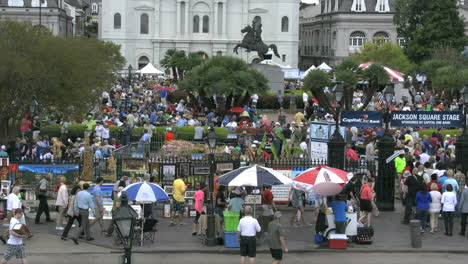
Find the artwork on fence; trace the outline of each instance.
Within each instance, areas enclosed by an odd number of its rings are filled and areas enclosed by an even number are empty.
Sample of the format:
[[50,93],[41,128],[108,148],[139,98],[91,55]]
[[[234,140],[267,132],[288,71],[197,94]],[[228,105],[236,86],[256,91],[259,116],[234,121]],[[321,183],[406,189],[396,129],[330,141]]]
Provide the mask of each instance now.
[[160,164],[158,163],[150,163],[150,173],[153,178],[154,176],[154,180],[155,182],[159,182],[160,180]]
[[327,143],[323,142],[311,141],[310,144],[310,159],[313,160],[327,160],[328,151],[328,147]]
[[146,172],[147,170],[147,161],[144,159],[124,159],[122,165],[122,170],[128,172]]
[[234,165],[231,161],[231,163],[216,163],[216,171],[220,171],[224,173],[227,172],[232,171],[234,167]]
[[315,140],[320,140],[327,141],[329,137],[329,124],[327,123],[312,123],[310,127],[310,137],[312,140],[317,139]]
[[164,164],[162,170],[162,178],[164,183],[168,184],[172,184],[176,176],[176,165],[172,164],[173,165],[168,165]]
[[184,163],[179,163],[179,173],[178,177],[180,177],[189,176],[190,174],[190,163],[186,162],[182,162]]
[[208,166],[198,166],[193,168],[193,174],[196,175],[209,175],[210,173],[210,167]]
[[9,167],[7,166],[1,166],[0,169],[0,180],[6,180],[8,177]]
[[[289,200],[289,193],[290,187],[285,185],[275,185],[277,186],[272,186],[272,191],[275,203],[287,203]],[[283,174],[285,176],[289,178],[292,178],[292,170],[290,169],[273,169]]]

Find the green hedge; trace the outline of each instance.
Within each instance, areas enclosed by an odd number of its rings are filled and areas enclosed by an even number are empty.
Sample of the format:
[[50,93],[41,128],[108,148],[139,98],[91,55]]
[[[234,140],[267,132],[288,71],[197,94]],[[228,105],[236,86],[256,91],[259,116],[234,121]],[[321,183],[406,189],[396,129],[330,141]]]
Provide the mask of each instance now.
[[[442,128],[441,133],[443,136],[444,137],[448,134],[452,136],[452,137],[461,135],[459,129],[443,129]],[[426,135],[430,137],[432,136],[432,133],[437,131],[437,129],[426,129],[418,131],[421,138],[424,135]]]
[[[176,133],[177,139],[182,140],[193,140],[194,132],[194,127],[177,127],[174,132]],[[46,135],[50,138],[55,137],[61,137],[61,132],[60,125],[46,125],[41,128],[41,135]],[[81,125],[71,125],[69,128],[69,136],[75,138],[84,136],[84,127]],[[133,128],[131,135],[131,141],[138,141],[143,134],[143,127]],[[229,132],[226,128],[215,127],[215,131],[218,139],[226,139],[227,135]],[[159,126],[154,130],[153,135],[159,138],[163,138],[166,132],[166,126]],[[109,126],[110,134],[111,137],[120,138],[120,133],[121,127],[115,126]],[[204,127],[206,133],[209,127]]]

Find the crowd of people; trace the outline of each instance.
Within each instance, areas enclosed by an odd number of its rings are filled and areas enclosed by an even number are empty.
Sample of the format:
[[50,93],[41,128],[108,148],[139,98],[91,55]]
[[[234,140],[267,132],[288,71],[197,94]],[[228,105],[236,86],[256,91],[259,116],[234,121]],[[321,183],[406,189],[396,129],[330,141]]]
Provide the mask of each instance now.
[[[242,161],[276,158],[299,149],[300,157],[307,157],[309,150],[310,122],[322,121],[333,122],[334,118],[314,99],[310,99],[307,93],[303,93],[304,109],[288,115],[284,109],[280,108],[276,117],[259,114],[256,106],[262,95],[253,94],[248,104],[238,113],[220,113],[206,107],[200,98],[187,97],[169,100],[174,87],[149,78],[144,77],[135,79],[131,87],[122,80],[101,95],[101,104],[80,119],[63,116],[55,109],[50,109],[42,116],[35,116],[31,121],[26,118],[21,120],[20,135],[16,141],[0,148],[0,157],[8,156],[13,159],[54,162],[77,161],[82,160],[86,147],[85,137],[90,139],[89,145],[95,159],[110,157],[114,151],[130,143],[134,128],[142,128],[144,132],[138,142],[150,144],[158,127],[165,127],[164,142],[176,139],[175,130],[180,127],[195,127],[193,141],[204,141],[206,134],[203,126],[226,128],[231,134],[236,134],[235,140],[229,141],[224,151],[237,157]],[[455,164],[455,144],[457,136],[438,129],[428,135],[422,128],[390,128],[390,132],[401,154],[395,159],[396,183],[395,196],[403,203],[402,224],[408,224],[412,218],[420,219],[421,232],[438,232],[439,214],[444,218],[445,236],[453,235],[454,215],[461,214],[461,235],[465,236],[468,212],[468,192],[466,174]],[[272,255],[276,261],[281,260],[280,248],[287,250],[279,220],[282,214],[276,211],[270,187],[265,188],[262,193],[263,218],[259,222],[251,217],[251,208],[244,205],[246,190],[240,187],[228,190],[221,186],[215,190],[215,212],[218,216],[218,230],[222,223],[222,212],[226,209],[240,212],[245,216],[239,225],[242,261],[247,257],[255,258],[252,240],[260,230],[276,230],[267,233]],[[109,237],[113,234],[113,226],[102,227],[103,197],[99,187],[103,180],[97,177],[91,195],[88,182],[72,186],[62,178],[57,188],[56,203],[59,213],[56,222],[56,229],[62,231],[62,241],[70,238],[77,244],[80,236],[93,241],[89,227],[98,222]],[[372,214],[376,215],[375,166],[368,166],[369,171],[361,177],[355,175],[344,188],[343,196],[337,197],[330,204],[337,213],[337,228],[343,232],[343,215],[338,213],[351,204],[360,211],[358,221],[361,226],[372,226]],[[415,93],[411,98],[403,97],[400,101],[392,100],[387,102],[379,94],[371,100],[363,110],[374,111],[395,110],[410,111],[414,110],[425,111],[461,110],[464,102],[444,95],[427,91]],[[349,164],[362,160],[376,163],[379,151],[377,142],[385,132],[383,128],[370,128],[346,127],[344,137],[346,144],[346,159]],[[307,200],[314,200],[314,205],[324,203],[312,194],[307,194],[294,189],[290,194],[291,205],[297,210],[290,220],[291,225],[301,224],[308,225],[304,217],[304,208]],[[186,186],[183,177],[174,181],[171,226],[182,224]],[[204,203],[209,195],[206,184],[200,183],[193,186],[196,215],[193,230],[194,236],[201,233],[203,223],[199,220],[205,212]],[[51,220],[45,196],[40,193],[49,188],[50,178],[43,178],[37,186],[37,197],[40,201],[35,223],[40,224],[41,213],[45,213],[47,222]],[[8,211],[10,219],[24,219],[23,205],[15,201],[20,197],[19,187],[15,186],[10,194]],[[352,108],[359,111],[366,100],[366,90],[358,90],[353,95]],[[50,124],[60,124],[60,136],[53,137],[40,133],[42,126]],[[131,182],[124,176],[114,187],[114,212],[119,206],[119,199],[116,194]],[[84,131],[83,136],[73,137],[69,134],[71,125],[81,125]],[[16,246],[11,248],[9,255],[24,256],[24,249]],[[17,245],[14,237],[23,238],[10,231],[9,245]],[[76,219],[80,228],[68,235]],[[88,222],[88,213],[90,209],[94,212],[95,220]],[[288,89],[296,89],[300,84],[288,84]],[[141,181],[154,181],[148,174]],[[113,133],[112,126],[119,126],[118,133]],[[314,212],[314,217],[310,222],[316,223],[318,215]],[[68,221],[64,227],[64,216]]]

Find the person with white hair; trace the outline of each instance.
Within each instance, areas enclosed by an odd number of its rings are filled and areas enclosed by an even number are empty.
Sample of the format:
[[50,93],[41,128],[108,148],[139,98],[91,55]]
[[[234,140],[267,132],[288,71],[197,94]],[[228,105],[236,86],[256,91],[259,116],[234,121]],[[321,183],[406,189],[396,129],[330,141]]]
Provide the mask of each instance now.
[[2,145],[0,149],[0,157],[8,157],[8,153],[6,151],[6,146],[4,145]]
[[256,251],[256,233],[261,231],[261,227],[256,219],[252,217],[252,207],[247,205],[244,209],[245,216],[239,221],[238,230],[238,239],[240,242],[240,249],[241,259],[240,263],[243,264],[245,263],[245,259],[247,256],[250,258],[249,261],[251,264],[255,263]]

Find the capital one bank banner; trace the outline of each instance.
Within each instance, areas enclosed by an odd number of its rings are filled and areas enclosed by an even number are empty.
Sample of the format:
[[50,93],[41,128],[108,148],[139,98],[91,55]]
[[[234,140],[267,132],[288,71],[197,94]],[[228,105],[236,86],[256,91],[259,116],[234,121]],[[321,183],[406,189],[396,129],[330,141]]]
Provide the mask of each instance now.
[[462,123],[462,117],[461,112],[457,112],[453,111],[452,112],[444,111],[391,111],[392,117],[391,126],[396,127],[414,126],[415,127],[461,127]]
[[343,111],[341,114],[341,118],[340,122],[341,126],[360,127],[382,127],[382,112],[372,111]]

